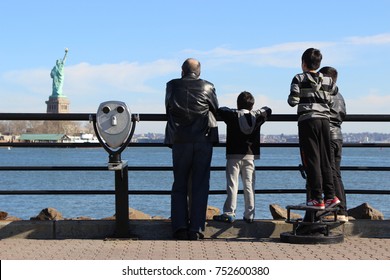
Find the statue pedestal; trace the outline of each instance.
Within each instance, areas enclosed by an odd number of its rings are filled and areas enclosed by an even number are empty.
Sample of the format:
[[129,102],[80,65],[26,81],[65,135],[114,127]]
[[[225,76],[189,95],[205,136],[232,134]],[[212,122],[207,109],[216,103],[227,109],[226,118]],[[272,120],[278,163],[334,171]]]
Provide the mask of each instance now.
[[68,98],[63,96],[50,96],[48,101],[46,101],[47,107],[47,113],[69,113],[69,105],[70,103]]

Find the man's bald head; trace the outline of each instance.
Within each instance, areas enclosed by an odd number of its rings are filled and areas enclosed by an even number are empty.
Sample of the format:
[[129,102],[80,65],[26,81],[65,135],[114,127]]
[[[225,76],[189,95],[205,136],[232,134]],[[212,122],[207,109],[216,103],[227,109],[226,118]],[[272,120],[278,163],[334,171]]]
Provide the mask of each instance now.
[[193,58],[189,58],[185,60],[182,66],[182,76],[192,73],[196,75],[196,77],[199,77],[200,75],[200,67],[201,69],[200,63],[199,61]]

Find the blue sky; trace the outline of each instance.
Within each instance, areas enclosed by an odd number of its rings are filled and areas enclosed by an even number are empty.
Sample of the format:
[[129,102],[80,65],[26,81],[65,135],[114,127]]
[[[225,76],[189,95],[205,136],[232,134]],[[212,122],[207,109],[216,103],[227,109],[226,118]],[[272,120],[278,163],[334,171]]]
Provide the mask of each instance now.
[[[51,83],[50,72],[56,60],[63,57],[65,47],[70,48],[66,62],[63,92],[70,100],[72,113],[96,112],[100,103],[109,100],[118,100],[126,102],[133,113],[164,113],[165,84],[169,79],[180,77],[180,67],[185,58],[192,57],[199,59],[202,65],[201,77],[214,83],[221,106],[235,107],[236,97],[243,89],[252,92],[256,99],[256,106],[270,106],[275,114],[296,114],[296,108],[289,107],[286,101],[293,76],[301,71],[300,60],[302,52],[309,47],[319,48],[323,54],[322,66],[329,65],[336,67],[339,72],[338,85],[346,101],[349,114],[388,114],[390,101],[390,23],[389,19],[390,1],[264,1],[169,1],[133,0],[91,1],[24,1],[16,0],[0,2],[0,33],[2,38],[0,48],[0,112],[17,112],[40,113],[46,111],[46,102],[51,93]],[[390,133],[390,125],[371,123],[350,124],[344,123],[344,132],[370,131]],[[296,123],[269,123],[264,125],[262,132],[267,134],[296,133]],[[141,122],[137,127],[137,132],[163,132],[164,124]]]

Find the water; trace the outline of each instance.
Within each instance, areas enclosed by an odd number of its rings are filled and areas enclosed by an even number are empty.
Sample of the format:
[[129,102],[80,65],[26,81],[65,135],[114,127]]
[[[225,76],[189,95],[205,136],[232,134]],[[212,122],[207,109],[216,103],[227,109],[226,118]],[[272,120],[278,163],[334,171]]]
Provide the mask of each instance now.
[[[43,209],[49,207],[55,208],[61,212],[65,218],[73,218],[83,216],[99,219],[111,216],[115,213],[114,195],[1,195],[0,200],[0,211],[6,211],[10,215],[25,219],[35,216]],[[57,171],[53,172],[43,171],[0,171],[0,189],[8,190],[114,190],[114,171]],[[0,166],[107,166],[108,154],[102,149],[98,148],[94,149],[29,148],[14,148],[10,150],[4,148],[0,150]],[[122,154],[122,159],[128,160],[130,166],[172,166],[171,149],[163,147],[150,148],[140,147],[127,148]],[[344,148],[342,165],[349,166],[390,166],[390,149],[372,148]],[[256,189],[303,188],[305,183],[298,171],[256,171]],[[390,189],[390,172],[344,171],[342,175],[346,189]],[[173,179],[172,172],[154,171],[129,171],[129,189],[148,190],[170,190]],[[129,199],[129,206],[153,216],[170,217],[170,197],[166,195],[131,195]],[[298,148],[262,148],[261,160],[256,162],[258,166],[297,166],[300,162]],[[305,194],[257,194],[256,199],[256,218],[265,219],[272,219],[268,205],[276,203],[283,207],[290,204],[297,204],[305,201]],[[383,213],[386,219],[390,217],[389,201],[390,195],[362,195],[348,194],[347,199],[349,208],[355,207],[366,202]],[[211,174],[211,190],[225,190],[225,171],[216,171]],[[224,148],[214,148],[212,166],[225,166]],[[222,209],[225,195],[210,195],[208,204]],[[243,213],[243,195],[239,195],[237,217]]]

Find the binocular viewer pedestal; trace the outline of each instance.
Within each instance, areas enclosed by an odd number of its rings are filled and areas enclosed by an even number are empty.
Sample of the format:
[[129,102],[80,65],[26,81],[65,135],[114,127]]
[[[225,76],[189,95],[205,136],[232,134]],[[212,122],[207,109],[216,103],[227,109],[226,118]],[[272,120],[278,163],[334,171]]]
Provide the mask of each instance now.
[[109,154],[108,169],[111,170],[121,170],[128,167],[128,162],[126,159],[125,161],[121,160],[121,154],[113,153],[114,154]]
[[139,120],[138,116],[132,117],[129,109],[125,103],[120,101],[107,101],[100,104],[93,122],[95,133],[101,145],[109,153],[108,169],[114,171],[115,175],[115,210],[116,230],[113,238],[130,238],[129,225],[129,210],[128,177],[128,162],[121,159],[121,154],[127,147],[130,142],[135,130],[135,123]]

